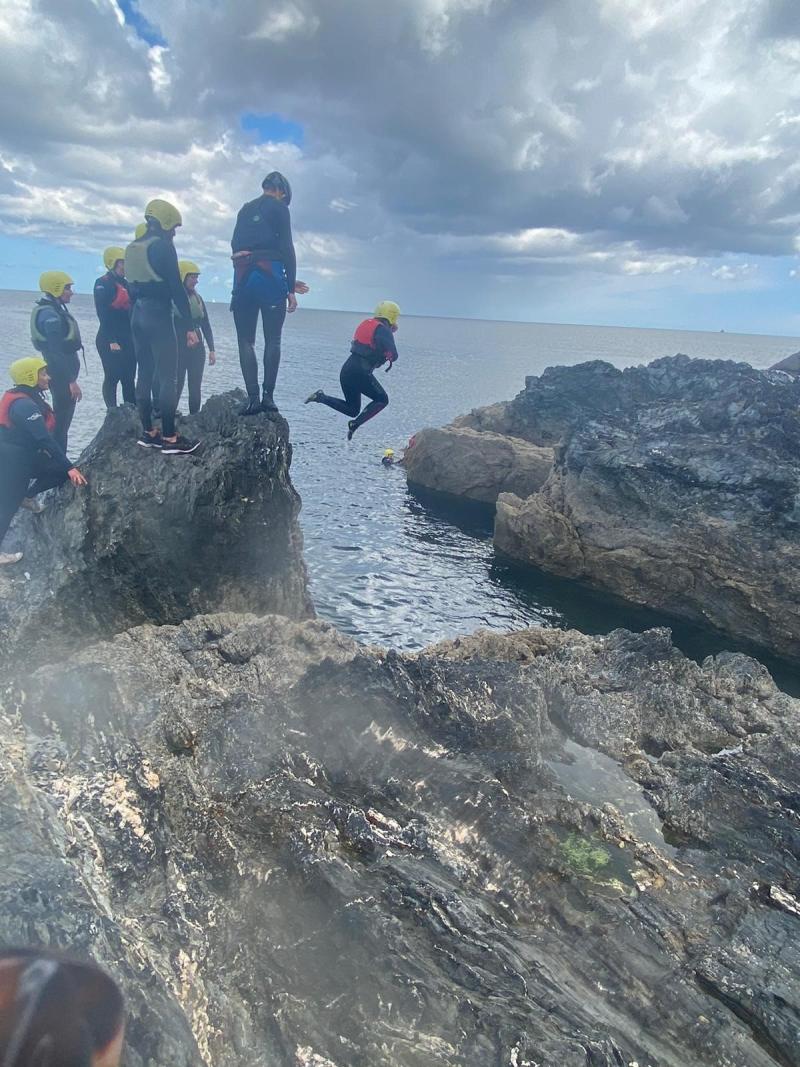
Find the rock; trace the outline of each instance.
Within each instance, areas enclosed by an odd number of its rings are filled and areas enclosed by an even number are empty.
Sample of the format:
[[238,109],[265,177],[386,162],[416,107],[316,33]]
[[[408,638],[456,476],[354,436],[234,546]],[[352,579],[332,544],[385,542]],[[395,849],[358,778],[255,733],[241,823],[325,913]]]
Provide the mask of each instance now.
[[490,432],[479,432],[473,429],[450,426],[442,429],[426,429],[416,433],[413,445],[406,450],[403,460],[409,484],[493,504],[501,492],[511,492],[526,496],[536,492],[543,484],[550,472],[553,456],[552,449],[539,447],[521,439]]
[[297,519],[301,502],[288,477],[292,451],[284,419],[237,418],[237,394],[212,397],[190,422],[190,431],[203,439],[202,450],[193,456],[169,457],[135,446],[140,427],[134,411],[126,407],[113,410],[80,461],[90,485],[85,491],[66,486],[54,492],[43,515],[20,512],[7,542],[24,548],[24,561],[0,573],[0,664],[19,661],[27,665],[143,622],[174,623],[206,610],[271,611],[302,618],[312,614],[302,553],[302,536]]
[[[800,704],[779,692],[760,664],[729,654],[697,665],[673,649],[666,631],[593,637],[556,631],[475,635],[409,655],[363,649],[325,623],[218,613],[171,626],[141,626],[34,672],[4,699],[0,739],[0,940],[68,945],[92,954],[120,977],[131,1010],[127,1064],[374,1067],[521,1067],[620,1067],[770,1067],[799,1064],[800,954],[796,908],[800,887]],[[594,779],[590,754],[604,761],[602,783]]]

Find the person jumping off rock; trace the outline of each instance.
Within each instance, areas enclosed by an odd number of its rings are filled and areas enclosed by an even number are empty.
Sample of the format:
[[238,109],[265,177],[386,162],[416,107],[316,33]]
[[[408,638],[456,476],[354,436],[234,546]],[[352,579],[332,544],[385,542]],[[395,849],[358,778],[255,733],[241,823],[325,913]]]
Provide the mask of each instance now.
[[[330,396],[318,389],[306,399],[305,403],[318,403],[323,404],[343,414],[353,416],[348,422],[347,440],[351,440],[356,431],[388,405],[388,395],[374,376],[374,371],[388,361],[387,373],[398,358],[398,354],[393,335],[397,331],[400,307],[392,301],[381,301],[376,308],[373,317],[363,321],[356,330],[351,346],[351,354],[340,370],[340,382],[344,399]],[[361,396],[369,398],[371,402],[361,411]]]
[[[153,199],[145,208],[146,233],[127,246],[125,253],[126,275],[134,297],[132,329],[138,367],[136,397],[143,428],[138,444],[146,448],[156,448],[166,455],[190,454],[201,444],[177,434],[175,426],[178,350],[173,311],[173,303],[181,320],[191,320],[191,310],[186,290],[181,280],[174,242],[175,230],[182,224],[182,217],[177,208],[162,199]],[[158,378],[162,427],[160,432],[152,426],[152,387],[154,375]],[[190,347],[199,343],[196,331],[187,331],[186,340]]]
[[[55,436],[56,418],[43,393],[50,385],[46,361],[37,355],[18,360],[11,364],[10,371],[13,387],[0,398],[0,545],[18,508],[23,505],[34,511],[40,511],[32,499],[38,494],[70,480],[75,487],[87,485],[86,478],[68,458]],[[0,566],[19,562],[23,553],[0,553]]]

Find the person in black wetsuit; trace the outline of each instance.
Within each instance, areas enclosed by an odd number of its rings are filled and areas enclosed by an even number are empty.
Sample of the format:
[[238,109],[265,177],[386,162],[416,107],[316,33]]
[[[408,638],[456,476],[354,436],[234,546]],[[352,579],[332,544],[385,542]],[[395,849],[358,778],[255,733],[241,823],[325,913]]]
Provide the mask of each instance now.
[[[176,433],[175,423],[178,347],[173,316],[173,305],[182,321],[192,318],[186,291],[181,281],[177,256],[173,242],[176,229],[183,222],[180,212],[166,201],[154,199],[145,208],[146,233],[128,245],[125,254],[126,275],[134,296],[132,330],[138,367],[136,398],[144,430],[137,443],[144,448],[159,448],[164,455],[190,454],[201,444]],[[154,373],[158,376],[162,427],[160,432],[152,426],[152,386]],[[192,330],[187,332],[186,341],[192,347],[198,340],[196,333]]]
[[[241,207],[239,211],[231,243],[234,267],[234,286],[231,304],[237,336],[241,368],[249,401],[240,413],[245,415],[277,411],[274,395],[281,355],[281,335],[286,314],[297,309],[296,292],[305,293],[309,287],[296,279],[296,260],[290,221],[291,186],[280,172],[270,172],[262,183],[263,195]],[[258,364],[255,352],[255,341],[259,315],[261,315],[264,340],[264,379],[260,398]]]
[[34,348],[44,356],[49,368],[50,388],[56,422],[53,433],[66,453],[68,436],[76,405],[82,398],[82,392],[77,380],[80,370],[78,352],[83,349],[79,327],[67,306],[71,300],[73,279],[63,271],[46,271],[40,276],[39,283],[42,296],[34,306],[31,316],[31,337]]
[[[214,366],[216,362],[214,339],[205,303],[196,289],[201,269],[192,261],[179,259],[179,270],[188,298],[191,311],[191,319],[187,320],[178,319],[176,311],[176,333],[178,341],[177,400],[179,404],[187,376],[189,413],[194,415],[201,409],[201,390],[206,354],[203,337],[208,345],[208,366]],[[198,336],[198,343],[190,347],[185,339],[191,330]]]
[[[398,305],[391,301],[382,301],[376,308],[373,317],[362,322],[356,330],[351,346],[351,354],[339,373],[344,400],[330,396],[318,389],[306,399],[305,403],[318,403],[323,404],[343,414],[356,416],[348,421],[347,439],[351,440],[356,430],[388,405],[388,395],[374,376],[374,371],[388,361],[387,373],[398,357],[393,335],[396,331],[400,312]],[[361,395],[368,397],[372,401],[361,411]]]
[[[50,385],[45,359],[35,356],[21,359],[11,364],[10,373],[14,387],[6,391],[0,399],[0,545],[20,505],[46,490],[62,484],[68,479],[76,486],[86,486],[86,479],[68,458],[54,434],[56,423],[55,414],[44,398],[44,392]],[[0,565],[18,562],[23,553],[0,554]]]
[[130,324],[131,306],[130,293],[125,279],[124,248],[110,247],[104,250],[103,258],[107,271],[94,284],[94,300],[99,322],[96,344],[104,372],[102,389],[104,401],[108,409],[117,407],[117,385],[121,385],[123,403],[136,404],[135,389],[136,360]]

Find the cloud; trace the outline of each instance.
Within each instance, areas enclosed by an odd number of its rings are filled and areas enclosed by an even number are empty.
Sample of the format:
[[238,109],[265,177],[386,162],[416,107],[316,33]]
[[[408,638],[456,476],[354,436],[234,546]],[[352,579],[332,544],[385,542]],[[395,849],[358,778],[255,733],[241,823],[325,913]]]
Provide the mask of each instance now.
[[[220,6],[204,0],[139,0],[135,19],[127,0],[64,0],[55,8],[34,0],[12,0],[0,13],[0,228],[74,247],[100,246],[128,235],[149,195],[173,197],[186,213],[181,243],[226,276],[227,244],[237,208],[256,194],[266,169],[285,169],[294,188],[293,218],[304,267],[355,289],[377,275],[407,286],[439,269],[446,285],[457,285],[471,269],[490,279],[513,271],[615,274],[633,284],[638,277],[685,274],[722,257],[790,256],[800,224],[800,85],[796,78],[797,27],[787,0],[621,0],[410,0],[383,6],[370,0],[243,0]],[[302,145],[278,141],[256,145],[241,121],[247,114],[279,117],[303,130]]]

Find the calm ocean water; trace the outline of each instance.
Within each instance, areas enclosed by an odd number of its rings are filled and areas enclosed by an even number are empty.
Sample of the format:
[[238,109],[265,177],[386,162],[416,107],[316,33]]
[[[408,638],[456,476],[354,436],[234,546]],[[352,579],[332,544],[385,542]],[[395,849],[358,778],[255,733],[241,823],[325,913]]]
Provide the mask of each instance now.
[[[382,468],[380,458],[386,446],[399,451],[414,432],[423,427],[441,425],[476,406],[511,398],[523,387],[525,374],[538,374],[548,366],[600,358],[622,367],[681,352],[697,357],[735,359],[763,368],[800,348],[800,338],[403,317],[397,339],[401,359],[388,375],[379,374],[390,395],[391,405],[347,443],[345,418],[317,405],[303,406],[303,399],[315,388],[338,392],[338,371],[348,351],[349,339],[362,314],[301,310],[286,320],[281,373],[275,397],[291,427],[294,455],[292,478],[303,499],[302,522],[313,596],[319,614],[361,641],[411,649],[481,627],[508,629],[531,625],[574,626],[593,633],[619,627],[641,628],[671,620],[610,601],[570,583],[511,567],[494,558],[489,522],[469,509],[447,509],[409,493],[402,470]],[[90,297],[77,296],[72,304],[87,346],[88,373],[82,372],[83,402],[79,405],[71,436],[73,455],[90,440],[102,420],[101,369],[94,345],[96,322]],[[204,396],[241,385],[233,324],[226,305],[209,305],[217,343],[218,365],[205,371]],[[15,358],[30,353],[29,318],[34,294],[0,291],[0,317],[3,345],[0,372]],[[691,654],[701,655],[733,643],[680,624],[674,628],[677,641]]]

